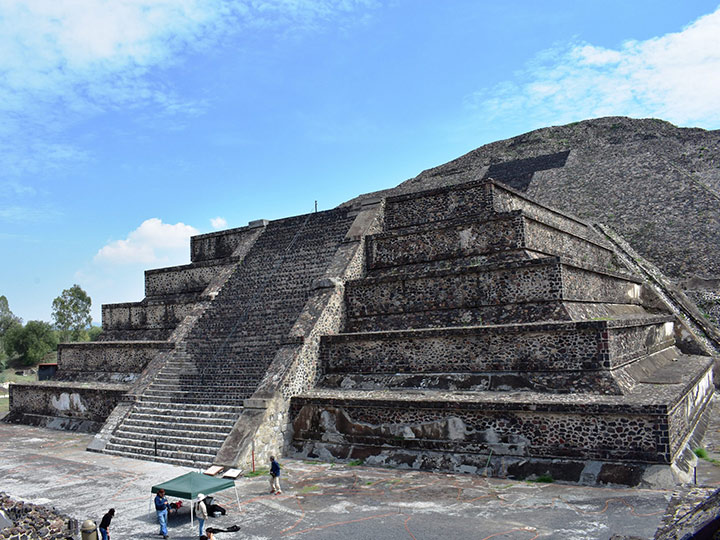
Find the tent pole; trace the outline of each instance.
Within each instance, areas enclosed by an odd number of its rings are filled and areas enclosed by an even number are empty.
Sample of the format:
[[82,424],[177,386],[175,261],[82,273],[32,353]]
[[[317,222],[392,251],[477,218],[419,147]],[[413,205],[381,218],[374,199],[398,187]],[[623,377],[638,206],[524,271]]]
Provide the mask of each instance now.
[[237,487],[235,484],[234,489],[236,497],[236,498],[237,503],[238,507],[239,512],[241,509],[240,505],[239,496],[237,491]]
[[194,526],[193,515],[193,509],[194,505],[193,503],[193,499],[190,499],[190,503],[191,521],[191,527]]

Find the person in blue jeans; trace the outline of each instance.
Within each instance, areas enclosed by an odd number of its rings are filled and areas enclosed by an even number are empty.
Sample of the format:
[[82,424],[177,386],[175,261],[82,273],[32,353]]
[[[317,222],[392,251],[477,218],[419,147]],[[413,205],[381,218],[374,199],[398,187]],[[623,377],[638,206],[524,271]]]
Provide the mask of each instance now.
[[202,538],[203,534],[204,524],[208,516],[208,512],[207,507],[205,502],[206,498],[205,494],[199,493],[198,496],[198,501],[196,504],[195,511],[198,522],[199,528],[199,534]]
[[102,540],[109,540],[110,536],[108,531],[111,521],[114,516],[115,512],[114,508],[111,508],[103,517],[100,523],[99,528]]
[[160,527],[160,533],[164,539],[168,539],[167,519],[169,506],[169,502],[165,496],[165,489],[159,489],[154,501],[157,517]]

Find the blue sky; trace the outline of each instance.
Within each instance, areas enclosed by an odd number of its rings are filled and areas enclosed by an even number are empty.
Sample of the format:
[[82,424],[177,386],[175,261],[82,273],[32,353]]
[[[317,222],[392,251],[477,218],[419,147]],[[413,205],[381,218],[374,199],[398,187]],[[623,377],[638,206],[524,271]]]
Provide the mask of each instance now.
[[720,129],[720,12],[717,1],[607,0],[485,2],[481,0],[232,0],[54,0],[26,1],[0,0],[0,295],[7,295],[12,311],[25,320],[50,320],[52,299],[76,282],[92,296],[94,323],[100,324],[100,304],[140,300],[143,296],[143,269],[189,263],[189,235],[309,212],[317,199],[319,209],[328,209],[359,194],[392,186],[483,144],[541,127],[608,115],[663,118],[678,125]]

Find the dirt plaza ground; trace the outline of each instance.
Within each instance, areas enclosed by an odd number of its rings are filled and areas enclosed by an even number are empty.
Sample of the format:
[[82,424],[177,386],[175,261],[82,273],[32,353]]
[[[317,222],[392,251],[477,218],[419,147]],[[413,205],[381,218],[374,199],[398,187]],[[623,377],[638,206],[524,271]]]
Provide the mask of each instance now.
[[[660,523],[673,491],[524,482],[487,478],[475,475],[457,475],[283,459],[283,495],[271,495],[266,475],[237,480],[238,501],[232,489],[216,494],[216,500],[227,509],[227,516],[207,520],[210,527],[241,526],[238,533],[220,533],[217,538],[258,540],[279,538],[372,540],[397,539],[419,540],[442,539],[609,539],[614,533],[651,539]],[[89,518],[98,521],[111,506],[117,510],[110,533],[114,540],[160,538],[151,505],[150,487],[191,469],[86,452],[86,447],[92,436],[0,423],[0,489],[16,499],[51,506],[82,521]],[[170,518],[170,537],[176,540],[197,539],[197,527],[191,527],[188,505]],[[698,484],[720,487],[720,467],[701,459],[698,470]],[[714,423],[710,428],[708,450],[715,456],[720,430]]]

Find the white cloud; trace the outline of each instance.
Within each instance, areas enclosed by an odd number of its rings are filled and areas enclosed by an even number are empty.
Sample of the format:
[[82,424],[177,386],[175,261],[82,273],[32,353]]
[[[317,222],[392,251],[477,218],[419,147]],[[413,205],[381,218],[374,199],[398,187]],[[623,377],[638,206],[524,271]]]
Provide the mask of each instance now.
[[216,46],[232,33],[237,34],[253,27],[291,28],[295,31],[307,30],[334,14],[349,12],[373,2],[367,0],[0,0],[0,153],[0,160],[13,166],[4,170],[6,174],[22,174],[29,160],[35,168],[44,168],[66,158],[70,160],[84,159],[83,149],[66,146],[63,156],[34,152],[36,146],[56,144],[60,131],[77,120],[105,112],[146,106],[151,115],[195,116],[204,113],[208,104],[202,100],[184,98],[158,71],[180,61],[192,52]]
[[541,52],[517,79],[474,94],[468,102],[486,122],[502,116],[505,120],[530,119],[536,127],[607,115],[624,115],[638,117],[659,117],[677,124],[713,128],[720,126],[720,8],[713,13],[702,17],[680,31],[644,41],[628,41],[615,50],[584,43],[575,43]]
[[227,222],[225,218],[221,217],[217,217],[215,218],[211,218],[210,221],[213,228],[217,230],[223,229],[227,227]]
[[101,248],[94,257],[95,263],[125,264],[148,263],[178,264],[189,259],[189,238],[200,233],[192,226],[179,223],[173,225],[163,223],[159,218],[152,218],[145,221],[135,230],[129,233],[126,239],[113,241]]

